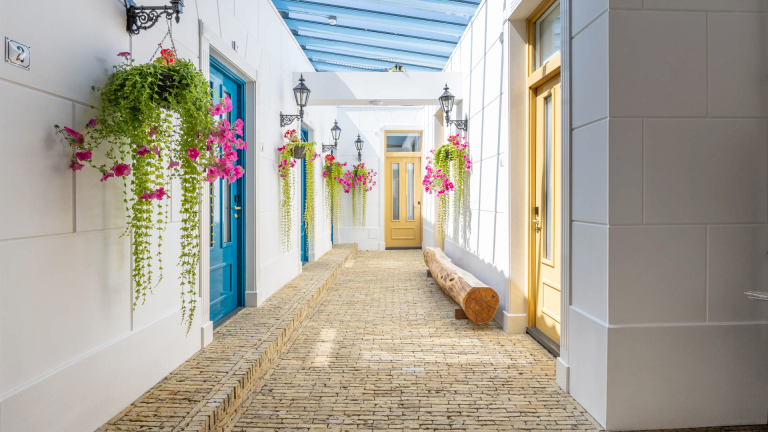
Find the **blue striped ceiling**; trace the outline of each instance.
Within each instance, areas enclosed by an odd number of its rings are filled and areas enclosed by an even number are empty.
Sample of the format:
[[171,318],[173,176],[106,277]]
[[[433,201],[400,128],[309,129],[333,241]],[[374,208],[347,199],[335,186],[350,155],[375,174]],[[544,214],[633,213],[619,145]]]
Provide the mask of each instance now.
[[[441,71],[453,51],[482,0],[271,0],[296,38],[317,72],[353,71],[387,71],[397,63],[403,65],[407,71]],[[330,17],[336,17],[335,26],[330,23]]]

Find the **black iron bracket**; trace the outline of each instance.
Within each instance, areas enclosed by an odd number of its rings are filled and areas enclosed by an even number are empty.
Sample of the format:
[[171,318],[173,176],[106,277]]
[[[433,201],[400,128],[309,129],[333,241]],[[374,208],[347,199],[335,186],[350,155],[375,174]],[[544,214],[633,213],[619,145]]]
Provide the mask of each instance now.
[[330,151],[337,150],[337,143],[332,144],[334,145],[327,145],[323,144],[322,147],[322,152],[325,153]]
[[358,151],[358,162],[361,162],[362,152],[360,151]]
[[466,120],[449,120],[448,123],[449,125],[453,125],[458,129],[464,131],[466,134],[468,126],[468,121]]
[[127,30],[130,35],[138,35],[141,30],[147,30],[154,26],[163,15],[169,21],[175,14],[175,20],[178,24],[180,20],[180,16],[183,12],[184,3],[183,0],[170,0],[170,6],[137,6],[133,0],[124,0],[127,17]]
[[303,118],[303,109],[301,109],[299,115],[283,115],[281,111],[280,114],[280,121],[281,127],[284,127],[290,125],[294,120],[298,120],[300,124]]

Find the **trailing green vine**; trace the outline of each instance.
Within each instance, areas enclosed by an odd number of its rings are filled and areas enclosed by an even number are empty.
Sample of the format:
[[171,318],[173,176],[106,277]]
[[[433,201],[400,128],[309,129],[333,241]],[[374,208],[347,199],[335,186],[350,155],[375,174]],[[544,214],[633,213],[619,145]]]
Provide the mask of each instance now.
[[[296,164],[296,160],[306,158],[306,192],[304,214],[304,226],[308,238],[312,239],[315,231],[314,221],[315,207],[314,162],[320,155],[314,151],[315,142],[305,142],[295,130],[288,130],[283,136],[289,140],[286,144],[278,148],[279,155],[278,172],[281,179],[281,207],[280,220],[281,240],[283,251],[286,252],[290,250],[291,245],[293,221],[293,206],[295,178],[292,169]],[[306,246],[309,249],[310,240]]]
[[347,170],[339,181],[342,185],[345,193],[351,194],[352,204],[352,218],[353,226],[365,227],[366,221],[367,199],[367,193],[371,191],[376,182],[374,178],[377,174],[373,169],[366,169],[364,162],[354,166],[352,170]]
[[329,227],[338,232],[342,217],[341,195],[342,189],[339,179],[343,177],[344,173],[343,168],[346,164],[335,162],[335,157],[329,154],[324,157],[323,177],[325,182],[325,201],[326,213]]
[[[126,62],[114,67],[115,71],[103,87],[93,87],[101,96],[102,105],[97,117],[88,122],[82,134],[69,127],[55,127],[69,142],[73,149],[70,167],[73,171],[80,171],[87,164],[101,172],[101,182],[120,177],[124,185],[124,200],[127,216],[126,233],[132,240],[134,296],[133,308],[146,300],[146,296],[162,279],[162,251],[163,233],[169,218],[169,190],[172,178],[181,181],[181,253],[179,258],[182,320],[190,330],[196,309],[197,270],[199,265],[199,208],[201,200],[201,182],[205,179],[227,178],[230,183],[243,176],[243,169],[235,164],[237,157],[236,149],[245,149],[248,145],[235,135],[242,135],[242,120],[231,125],[225,120],[216,121],[215,117],[232,109],[229,99],[213,106],[208,81],[192,62],[176,58],[174,50],[162,49],[161,57],[150,63],[136,65],[129,52],[118,53]],[[93,151],[102,146],[106,147],[105,157],[108,163],[98,164],[93,160]],[[157,249],[153,253],[152,232],[157,232]],[[156,255],[158,259],[157,278],[152,262]]]
[[436,229],[442,238],[445,237],[452,210],[454,221],[454,233],[458,235],[459,227],[465,219],[465,211],[468,205],[469,193],[468,185],[471,166],[468,142],[458,134],[449,136],[448,143],[444,144],[437,149],[431,151],[432,156],[428,157],[425,176],[422,183],[427,193],[435,193],[437,197],[438,211]]

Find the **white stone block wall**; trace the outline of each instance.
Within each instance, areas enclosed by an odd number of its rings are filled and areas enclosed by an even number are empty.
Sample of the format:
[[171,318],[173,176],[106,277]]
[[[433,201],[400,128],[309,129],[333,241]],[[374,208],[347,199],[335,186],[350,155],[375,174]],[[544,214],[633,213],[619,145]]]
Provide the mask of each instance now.
[[765,289],[768,284],[768,244],[765,237],[768,226],[768,41],[768,2],[762,0],[716,1],[577,1],[572,1],[572,302],[570,310],[570,392],[604,427],[614,430],[669,428],[766,423],[768,392],[768,304],[749,301],[742,292]]

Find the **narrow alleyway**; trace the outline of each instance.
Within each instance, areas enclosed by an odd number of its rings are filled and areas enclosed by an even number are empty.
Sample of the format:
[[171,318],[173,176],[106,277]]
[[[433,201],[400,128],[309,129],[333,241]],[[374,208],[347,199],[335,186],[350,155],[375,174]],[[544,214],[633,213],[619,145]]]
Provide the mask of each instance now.
[[241,431],[416,429],[495,430],[545,429],[597,430],[597,425],[573,399],[559,389],[555,382],[555,360],[527,335],[508,335],[494,324],[480,325],[452,318],[455,303],[427,276],[421,250],[356,252],[321,305],[286,348],[279,360],[233,418],[228,430]]

